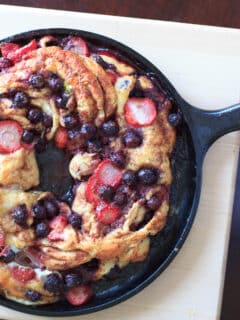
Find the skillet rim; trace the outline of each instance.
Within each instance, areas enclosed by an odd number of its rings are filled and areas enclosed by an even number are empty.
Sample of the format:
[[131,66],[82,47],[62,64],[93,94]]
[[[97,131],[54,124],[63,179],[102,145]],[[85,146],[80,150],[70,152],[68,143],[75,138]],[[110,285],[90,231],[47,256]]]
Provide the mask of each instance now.
[[[13,310],[28,314],[43,316],[57,317],[76,316],[96,312],[113,306],[126,300],[135,295],[142,290],[157,278],[167,267],[177,254],[184,243],[191,229],[196,213],[199,201],[201,189],[201,183],[203,156],[197,147],[195,134],[191,129],[191,122],[189,118],[185,116],[185,120],[190,130],[191,137],[193,142],[193,147],[195,154],[196,173],[195,190],[190,211],[189,212],[187,221],[175,245],[168,255],[157,269],[148,276],[142,282],[126,292],[121,293],[119,297],[114,297],[103,303],[95,306],[82,306],[79,308],[73,307],[73,310],[57,311],[48,311],[40,308],[41,306],[35,307],[27,306],[4,298],[0,296],[0,304]],[[158,68],[142,55],[124,44],[113,39],[99,34],[83,30],[63,28],[43,28],[22,32],[0,40],[0,42],[19,41],[23,41],[32,38],[49,34],[62,35],[73,35],[85,37],[92,40],[99,40],[119,51],[124,53],[137,61],[137,65],[141,64],[155,74],[161,81],[161,85],[174,99],[184,115],[188,111],[190,106],[178,93],[172,84]]]

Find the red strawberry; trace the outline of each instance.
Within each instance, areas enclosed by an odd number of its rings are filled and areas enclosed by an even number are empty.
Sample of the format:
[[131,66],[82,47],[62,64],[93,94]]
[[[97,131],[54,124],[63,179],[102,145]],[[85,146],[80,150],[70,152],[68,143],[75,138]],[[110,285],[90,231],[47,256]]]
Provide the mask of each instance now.
[[88,181],[86,189],[86,195],[87,201],[91,202],[92,203],[96,204],[101,200],[98,193],[98,189],[100,186],[98,182],[97,178],[94,174],[93,177],[92,175]]
[[1,225],[0,226],[0,247],[4,245],[5,241],[5,233]]
[[48,238],[49,240],[54,241],[60,240],[64,240],[64,236],[63,231],[65,227],[68,223],[68,219],[64,216],[58,215],[60,216],[56,216],[49,224],[49,227],[52,229],[54,229],[49,233]]
[[114,59],[119,60],[115,54],[109,51],[103,50],[101,51],[99,51],[99,55],[103,56],[107,56]]
[[61,127],[60,129],[59,127],[55,135],[55,142],[57,147],[61,149],[65,148],[67,144],[68,140],[68,136],[67,131],[66,129]]
[[19,45],[12,43],[4,42],[6,43],[1,43],[0,45],[0,49],[3,57],[5,57],[9,58],[8,55],[10,55],[20,48]]
[[114,85],[118,77],[118,75],[114,72],[110,70],[107,70],[107,74],[109,77],[112,84]]
[[69,50],[79,55],[89,56],[89,51],[86,43],[82,38],[78,37],[71,37],[64,46],[63,49],[65,50]]
[[37,49],[37,43],[35,39],[26,45],[22,47],[21,47],[15,51],[9,53],[7,57],[8,58],[15,62],[16,62],[20,61],[23,56],[29,52],[33,50]]
[[107,160],[104,160],[100,163],[95,171],[94,175],[96,175],[99,183],[101,185],[108,185],[113,187],[117,187],[120,183],[122,179],[122,170],[121,170],[115,166],[113,164],[110,160],[106,159]]
[[2,120],[4,121],[0,121],[0,153],[6,154],[11,153],[21,148],[21,138],[23,131],[22,127],[16,121],[12,120]]
[[106,225],[110,224],[117,220],[120,215],[120,210],[115,206],[110,204],[100,203],[96,210],[96,217],[98,221]]
[[20,267],[14,267],[10,269],[11,274],[14,279],[20,282],[25,283],[33,279],[35,276],[36,275],[34,270],[32,269]]
[[93,295],[92,288],[90,285],[82,285],[80,286],[79,286],[69,289],[66,294],[66,298],[69,302],[71,304],[75,306],[79,306],[89,301],[89,300],[92,296]]
[[157,115],[157,111],[154,102],[148,98],[130,98],[125,105],[125,117],[126,121],[130,124],[138,127],[145,126],[152,124],[155,119]]

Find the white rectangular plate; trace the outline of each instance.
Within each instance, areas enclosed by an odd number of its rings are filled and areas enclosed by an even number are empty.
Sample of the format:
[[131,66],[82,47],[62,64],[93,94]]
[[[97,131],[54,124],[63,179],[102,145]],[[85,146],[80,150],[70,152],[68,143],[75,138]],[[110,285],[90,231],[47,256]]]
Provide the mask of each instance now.
[[[154,63],[169,79],[186,100],[196,106],[208,109],[215,109],[238,103],[240,99],[240,34],[239,30],[157,21],[68,12],[5,6],[0,5],[0,38],[31,29],[58,27],[73,28],[96,32],[113,38],[129,46],[138,51]],[[204,164],[203,185],[200,203],[194,225],[186,242],[176,258],[162,275],[147,288],[136,296],[121,304],[110,309],[99,312],[97,316],[99,320],[112,319],[145,320],[149,319],[174,320],[208,320],[218,319],[220,308],[228,242],[239,144],[239,133],[234,133],[221,138],[213,145],[208,153]],[[36,317],[19,313],[0,307],[0,318],[26,320],[41,317]],[[81,316],[82,320],[92,320],[96,315]]]

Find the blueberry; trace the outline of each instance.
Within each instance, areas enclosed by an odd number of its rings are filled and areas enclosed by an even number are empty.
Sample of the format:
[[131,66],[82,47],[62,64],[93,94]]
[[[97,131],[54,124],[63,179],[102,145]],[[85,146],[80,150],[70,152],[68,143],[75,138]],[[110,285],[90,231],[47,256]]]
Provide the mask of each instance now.
[[181,117],[180,113],[173,113],[168,115],[168,120],[171,126],[174,127],[175,127],[179,125],[181,121]]
[[88,139],[93,139],[95,138],[97,134],[97,130],[96,126],[92,123],[86,123],[84,124],[83,124],[81,128],[81,132],[84,136],[85,137]]
[[82,282],[82,278],[81,274],[77,273],[66,274],[64,281],[65,280],[66,287],[75,287],[81,284]]
[[33,302],[35,302],[39,300],[40,300],[41,296],[42,296],[41,293],[38,292],[30,289],[28,289],[25,295],[25,297],[29,300]]
[[39,73],[35,73],[31,75],[28,81],[31,86],[36,89],[42,89],[45,85],[45,80],[43,76]]
[[42,238],[47,237],[48,233],[49,235],[50,229],[46,223],[40,223],[36,225],[35,232],[37,238]]
[[55,99],[56,104],[59,109],[66,109],[66,105],[67,105],[69,98],[69,94],[65,92],[60,96],[57,96]]
[[93,141],[88,141],[87,144],[87,148],[89,153],[97,153],[101,151],[102,150],[102,146],[100,142],[98,141],[100,140],[91,140]]
[[124,173],[123,178],[123,182],[126,183],[129,187],[134,188],[136,186],[137,182],[137,175],[134,171],[130,170],[128,170]]
[[64,86],[64,83],[62,79],[60,78],[55,74],[51,74],[49,78],[48,79],[48,85],[53,92],[57,93],[63,90]]
[[109,186],[104,185],[99,187],[99,194],[102,199],[106,201],[111,201],[113,199],[114,193],[114,188],[110,186]]
[[27,225],[27,219],[28,215],[27,212],[27,208],[25,204],[21,205],[19,205],[19,206],[15,208],[11,215],[12,215],[14,222],[18,225],[22,227],[26,227]]
[[44,124],[45,128],[49,128],[52,127],[53,123],[52,117],[45,113],[43,113],[43,126]]
[[113,199],[114,204],[121,207],[125,205],[127,202],[127,195],[125,193],[118,191],[117,191]]
[[50,292],[51,293],[58,294],[62,291],[63,285],[63,281],[59,274],[55,273],[52,273],[47,276],[44,283],[44,289]]
[[44,205],[46,212],[48,220],[49,219],[51,219],[56,216],[59,212],[59,208],[57,203],[56,202],[56,201],[49,199],[48,199],[44,201]]
[[5,247],[2,251],[0,255],[0,261],[5,262],[3,263],[8,263],[14,260],[15,256],[15,252],[9,247],[7,247],[9,246]]
[[35,219],[40,220],[44,220],[46,217],[46,210],[42,203],[39,202],[33,206],[32,209],[33,215]]
[[161,202],[158,196],[157,195],[153,195],[148,201],[147,199],[146,205],[148,208],[155,211],[156,210],[160,207],[161,203]]
[[124,146],[128,147],[129,148],[135,148],[141,145],[143,140],[141,135],[140,135],[138,131],[134,130],[130,130],[126,132],[122,139]]
[[24,130],[21,138],[24,143],[28,144],[32,143],[34,139],[34,135],[32,131]]
[[103,123],[103,124],[101,128],[103,135],[107,137],[115,137],[117,136],[119,131],[119,127],[117,123],[114,121],[110,121]]
[[71,206],[74,199],[74,195],[72,189],[72,188],[71,186],[61,198],[61,200],[67,203]]
[[158,180],[159,175],[158,174],[157,170],[153,168],[143,168],[138,171],[138,176],[139,182],[143,185],[149,186],[155,184]]
[[75,229],[80,229],[82,225],[82,219],[80,215],[76,214],[72,213],[74,214],[72,214],[68,217],[68,221],[71,226]]
[[67,115],[64,118],[64,123],[66,128],[71,129],[77,126],[78,124],[78,122],[77,115],[73,113],[71,113]]
[[120,168],[124,168],[126,163],[126,156],[123,151],[119,150],[117,151],[115,151],[110,154],[110,159],[114,164]]
[[9,59],[5,57],[1,57],[0,60],[0,70],[11,67],[12,65],[13,67],[13,63],[12,60]]
[[27,115],[28,120],[33,124],[35,124],[39,123],[42,119],[42,114],[41,110],[40,110],[36,108],[31,108],[33,109],[30,109]]
[[29,103],[29,99],[26,93],[22,92],[18,92],[14,94],[12,106],[13,108],[17,108],[21,109],[27,107]]

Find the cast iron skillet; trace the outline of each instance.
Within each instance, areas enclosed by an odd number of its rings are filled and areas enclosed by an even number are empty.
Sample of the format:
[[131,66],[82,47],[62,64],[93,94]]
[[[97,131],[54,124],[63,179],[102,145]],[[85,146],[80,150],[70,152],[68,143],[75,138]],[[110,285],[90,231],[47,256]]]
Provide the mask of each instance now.
[[[80,307],[74,307],[63,301],[50,305],[35,307],[26,306],[0,297],[0,304],[7,307],[26,313],[45,316],[71,316],[89,313],[110,307],[127,299],[137,293],[153,281],[168,265],[176,255],[183,244],[191,228],[199,201],[201,185],[202,166],[205,154],[212,143],[221,136],[232,131],[240,129],[240,105],[235,105],[225,109],[213,111],[203,110],[193,107],[181,98],[175,89],[167,79],[158,69],[142,56],[128,47],[113,40],[100,35],[79,30],[59,29],[46,29],[27,32],[2,40],[24,44],[33,38],[37,38],[49,34],[58,36],[79,35],[95,46],[109,49],[117,52],[122,59],[133,65],[142,72],[148,74],[156,84],[158,84],[173,101],[174,107],[180,109],[183,115],[182,125],[178,128],[176,145],[172,157],[173,182],[171,191],[170,208],[170,213],[167,224],[163,231],[152,239],[150,254],[144,262],[131,264],[122,270],[115,280],[108,278],[98,281],[95,285],[96,296],[87,304]],[[47,161],[49,156],[46,152],[45,156]]]

